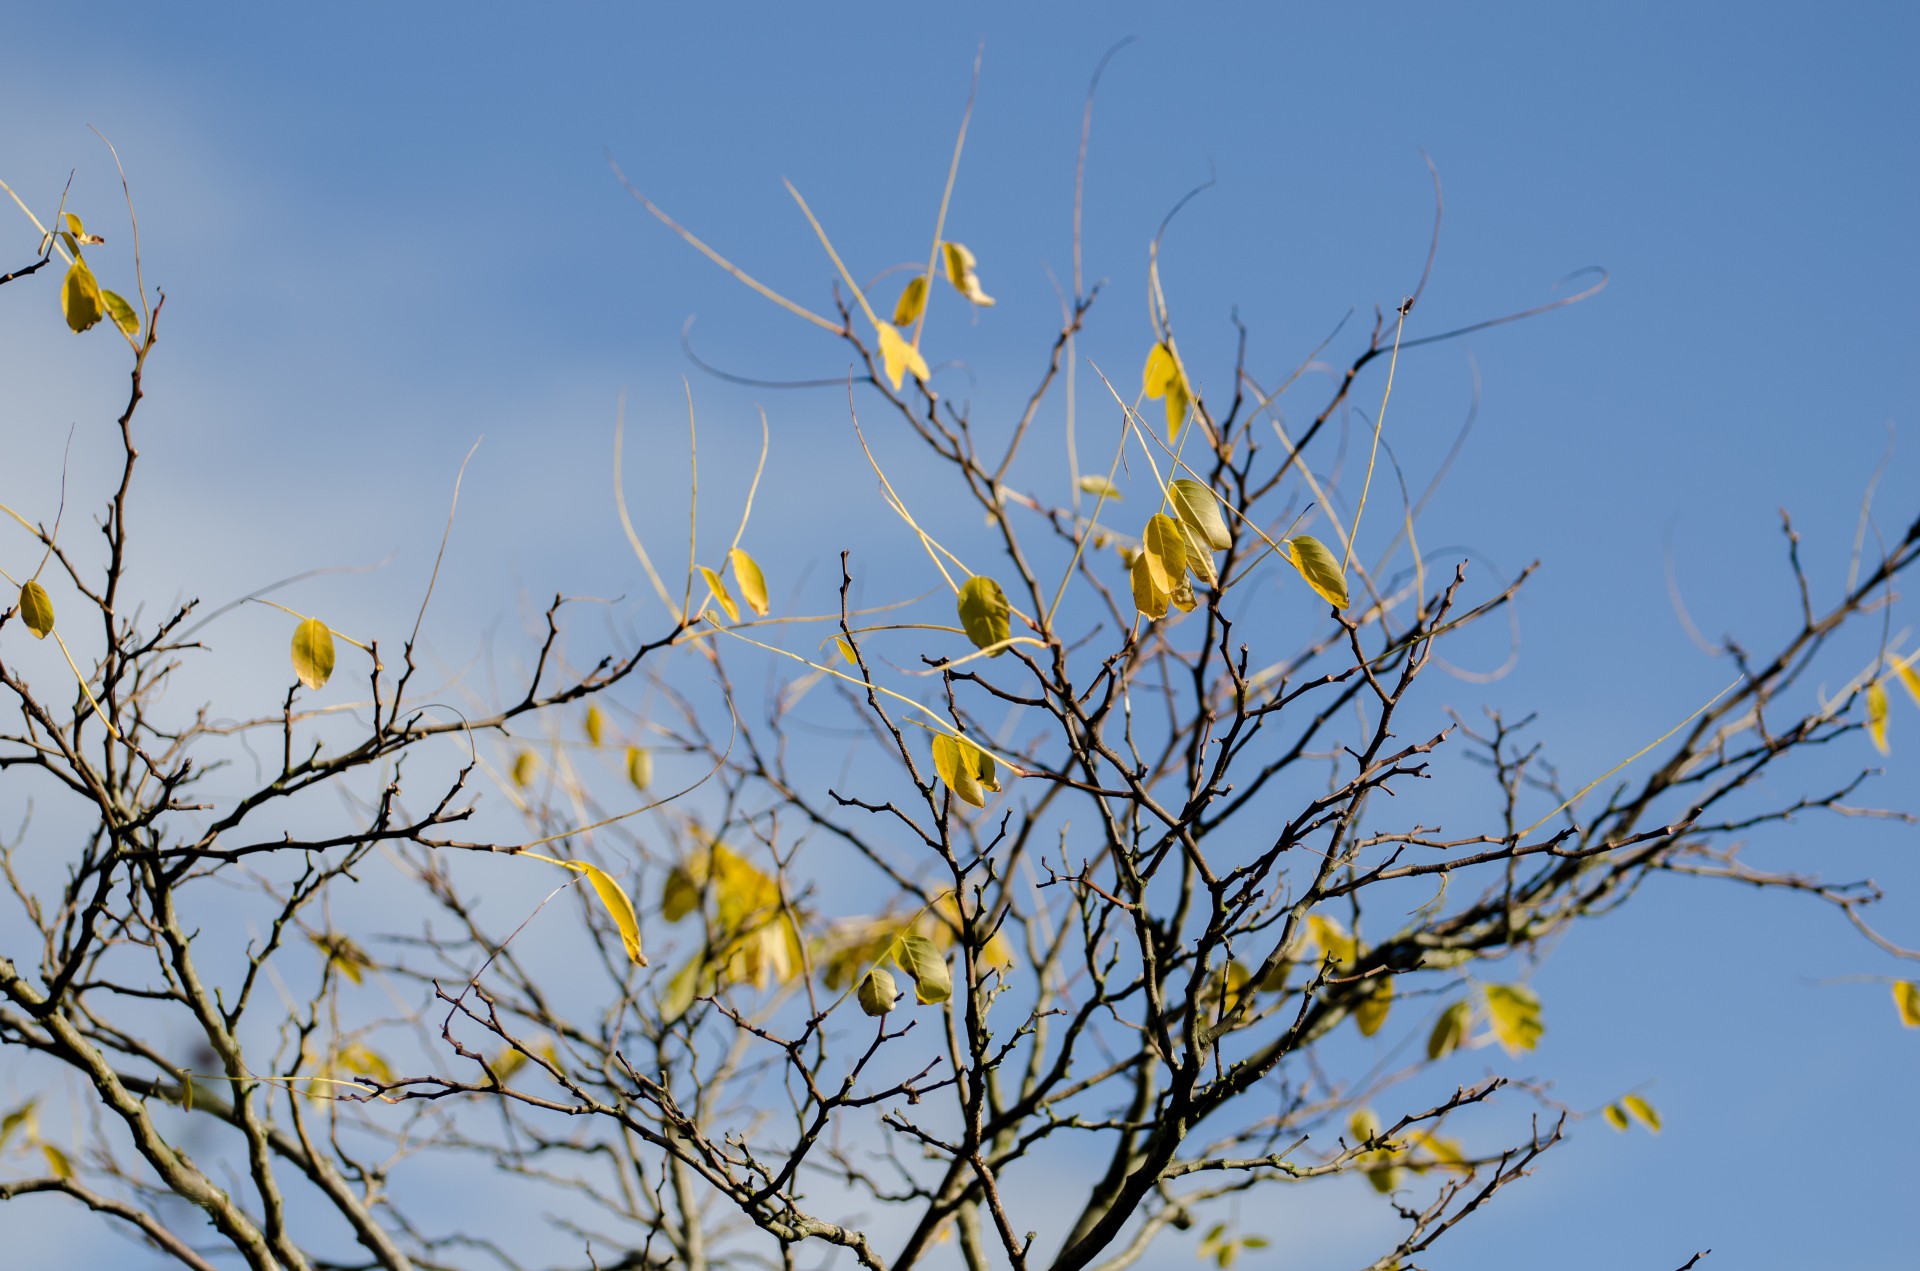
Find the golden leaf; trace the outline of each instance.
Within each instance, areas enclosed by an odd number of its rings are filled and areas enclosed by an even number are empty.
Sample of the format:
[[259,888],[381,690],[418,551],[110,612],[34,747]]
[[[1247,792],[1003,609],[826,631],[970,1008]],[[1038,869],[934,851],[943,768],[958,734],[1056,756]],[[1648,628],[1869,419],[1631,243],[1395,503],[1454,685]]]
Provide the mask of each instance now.
[[1143,558],[1147,561],[1150,574],[1157,589],[1172,594],[1186,574],[1186,540],[1178,523],[1164,513],[1156,513],[1148,522],[1143,533]]
[[330,628],[318,619],[308,618],[297,626],[291,644],[291,660],[299,682],[310,690],[318,690],[326,684],[336,664],[335,646]]
[[1897,981],[1893,986],[1893,993],[1898,1014],[1903,1026],[1911,1028],[1920,1027],[1920,983],[1908,981]]
[[708,567],[700,566],[699,569],[715,600],[732,622],[739,622],[739,610],[736,602],[718,574]]
[[1519,985],[1490,984],[1485,987],[1486,1007],[1495,1038],[1510,1056],[1516,1056],[1522,1051],[1534,1049],[1544,1031],[1538,997],[1531,990]]
[[55,616],[50,597],[44,587],[36,580],[29,579],[21,588],[18,604],[20,615],[35,638],[43,639],[54,630]]
[[1623,1097],[1620,1103],[1626,1112],[1643,1123],[1654,1133],[1659,1133],[1662,1127],[1659,1115],[1645,1099],[1636,1094],[1630,1094]]
[[1084,493],[1112,500],[1122,499],[1122,493],[1108,478],[1098,475],[1084,475],[1078,479],[1078,489]]
[[758,616],[766,616],[770,609],[766,583],[762,571],[755,560],[743,550],[734,547],[729,554],[730,564],[742,598],[750,609]]
[[1288,560],[1313,590],[1337,609],[1346,609],[1350,602],[1344,575],[1337,559],[1319,540],[1309,535],[1299,535],[1282,541],[1281,546]]
[[887,378],[895,392],[900,389],[905,371],[911,370],[918,381],[925,382],[930,376],[929,368],[920,351],[905,339],[893,324],[876,323],[878,342]]
[[1188,478],[1180,478],[1171,482],[1169,488],[1171,501],[1181,521],[1196,531],[1213,550],[1225,550],[1232,545],[1231,534],[1220,510],[1217,495],[1201,482]]
[[90,268],[83,259],[76,255],[64,279],[60,297],[64,316],[71,330],[78,334],[89,329],[100,321],[105,312],[105,302],[97,281]]
[[642,950],[636,914],[629,898],[618,882],[599,867],[580,861],[567,861],[565,866],[586,875],[599,899],[618,929],[626,954],[635,965],[643,967],[649,964]]
[[982,289],[975,268],[975,256],[964,246],[956,242],[945,242],[943,246],[946,269],[949,280],[969,301],[978,306],[987,307],[996,303],[992,297],[986,295]]
[[893,315],[893,325],[901,329],[912,325],[924,311],[928,292],[927,281],[925,275],[916,275],[907,282],[897,302]]
[[1149,619],[1160,619],[1166,614],[1170,596],[1169,592],[1157,585],[1145,552],[1134,557],[1130,567],[1131,590],[1137,610]]
[[1866,687],[1867,728],[1871,739],[1876,749],[1885,756],[1889,751],[1886,736],[1887,729],[1888,703],[1887,696],[1882,685],[1876,681]]
[[1471,1008],[1467,1002],[1461,1001],[1453,1004],[1443,1011],[1430,1035],[1427,1046],[1427,1056],[1429,1060],[1439,1060],[1459,1047],[1468,1035],[1471,1019]]
[[590,705],[584,717],[584,730],[590,744],[597,748],[602,744],[604,732],[604,716],[598,705]]
[[1377,978],[1368,996],[1355,1007],[1353,1013],[1356,1024],[1363,1037],[1370,1037],[1376,1034],[1384,1024],[1390,1011],[1393,994],[1392,979],[1384,975]]
[[642,748],[629,746],[625,751],[625,766],[627,777],[636,790],[645,791],[650,784],[652,777],[652,760],[650,751]]
[[932,744],[933,761],[940,779],[957,798],[976,807],[985,807],[985,790],[979,778],[981,752],[965,739],[942,733],[935,735]]

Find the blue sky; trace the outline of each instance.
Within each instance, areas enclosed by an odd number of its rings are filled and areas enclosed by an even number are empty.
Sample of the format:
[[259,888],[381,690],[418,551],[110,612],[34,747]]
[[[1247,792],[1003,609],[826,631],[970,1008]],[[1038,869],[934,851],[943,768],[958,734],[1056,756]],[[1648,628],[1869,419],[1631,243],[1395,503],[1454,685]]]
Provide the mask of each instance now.
[[[1472,439],[1421,532],[1511,573],[1538,556],[1518,669],[1496,685],[1454,685],[1451,703],[1535,710],[1567,774],[1598,773],[1694,708],[1731,674],[1693,647],[1668,602],[1668,553],[1698,627],[1762,644],[1794,618],[1775,509],[1790,509],[1829,593],[1844,574],[1863,487],[1897,429],[1878,504],[1890,535],[1916,515],[1920,181],[1910,67],[1920,16],[1908,5],[1400,5],[838,6],[89,6],[81,29],[19,30],[0,93],[0,176],[44,210],[76,167],[74,205],[112,236],[116,187],[89,123],[114,139],[135,185],[149,277],[170,295],[151,377],[151,594],[223,597],[310,565],[394,561],[381,573],[320,581],[307,596],[349,630],[418,595],[460,457],[481,434],[444,601],[473,630],[516,621],[522,590],[609,594],[639,587],[605,492],[613,405],[624,391],[642,451],[675,466],[634,490],[644,527],[670,538],[678,519],[682,376],[691,377],[713,487],[737,497],[765,405],[781,474],[760,511],[769,570],[794,578],[872,522],[846,434],[844,394],[754,392],[704,378],[679,352],[681,324],[716,365],[767,378],[840,375],[841,351],[718,273],[635,207],[608,173],[604,152],[684,223],[801,302],[824,307],[832,275],[779,182],[799,185],[862,275],[923,253],[977,41],[985,71],[949,229],[976,251],[997,309],[947,328],[982,413],[1028,392],[1058,312],[1049,275],[1068,276],[1074,150],[1087,77],[1105,49],[1131,34],[1101,89],[1088,175],[1087,272],[1111,281],[1085,349],[1131,376],[1148,338],[1142,294],[1146,243],[1169,205],[1212,173],[1218,182],[1175,222],[1162,265],[1195,374],[1225,391],[1235,307],[1249,326],[1255,372],[1276,380],[1353,307],[1395,303],[1419,275],[1432,214],[1424,147],[1446,183],[1439,261],[1410,337],[1541,303],[1575,269],[1604,265],[1613,282],[1595,301],[1403,358],[1388,430],[1410,472],[1431,471],[1481,380]],[[1577,1106],[1647,1082],[1670,1127],[1658,1140],[1591,1129],[1435,1254],[1437,1267],[1531,1267],[1544,1240],[1561,1268],[1667,1268],[1711,1244],[1709,1267],[1908,1266],[1918,1166],[1887,1132],[1920,1118],[1920,1034],[1896,1029],[1883,984],[1833,981],[1898,970],[1816,906],[1670,884],[1566,943],[1539,981],[1553,1008],[1538,1065]],[[123,373],[105,338],[80,342],[9,287],[0,314],[4,501],[56,480],[65,427],[117,408]],[[1920,875],[1913,828],[1810,820],[1757,845],[1769,861],[1879,878],[1897,892],[1880,921],[1920,943]],[[1881,799],[1913,805],[1920,719],[1899,715]],[[770,532],[803,517],[827,546]],[[1,264],[23,263],[32,238],[14,232]]]

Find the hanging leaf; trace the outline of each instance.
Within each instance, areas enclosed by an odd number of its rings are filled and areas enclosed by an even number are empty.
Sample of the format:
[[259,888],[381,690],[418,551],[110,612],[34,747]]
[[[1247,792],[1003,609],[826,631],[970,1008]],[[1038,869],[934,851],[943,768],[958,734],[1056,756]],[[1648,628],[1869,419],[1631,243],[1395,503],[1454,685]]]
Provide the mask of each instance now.
[[1471,1010],[1468,1002],[1462,1001],[1453,1004],[1443,1011],[1430,1035],[1427,1046],[1427,1056],[1429,1060],[1439,1060],[1459,1047],[1468,1035],[1471,1019]]
[[1609,1124],[1618,1131],[1625,1132],[1630,1128],[1630,1122],[1627,1112],[1619,1103],[1607,1105],[1603,1110],[1604,1117]]
[[97,281],[90,268],[83,259],[76,255],[64,278],[60,297],[64,316],[71,330],[78,334],[88,330],[100,321],[105,311],[105,302]]
[[718,574],[707,566],[700,566],[699,569],[715,600],[731,622],[739,622],[739,610],[736,602]]
[[1148,563],[1148,569],[1155,585],[1160,591],[1172,593],[1186,573],[1186,541],[1178,523],[1164,513],[1157,513],[1148,521],[1143,534],[1142,556]]
[[1916,705],[1920,705],[1920,669],[1916,669],[1915,665],[1910,664],[1900,666],[1897,670],[1897,675]]
[[1867,686],[1866,693],[1867,725],[1870,737],[1876,749],[1884,755],[1890,751],[1886,739],[1888,708],[1888,700],[1883,686],[1877,681]]
[[1654,1133],[1659,1133],[1662,1127],[1659,1115],[1645,1099],[1636,1094],[1628,1094],[1619,1101],[1621,1105],[1627,1113],[1644,1124]]
[[989,307],[996,303],[992,297],[986,295],[982,289],[975,268],[975,256],[964,246],[956,242],[947,242],[942,245],[949,282],[976,306]]
[[1308,937],[1324,956],[1333,960],[1340,970],[1350,969],[1357,960],[1358,947],[1355,939],[1338,920],[1320,913],[1311,913],[1307,917]]
[[660,1009],[663,1023],[671,1024],[683,1017],[698,997],[710,995],[716,987],[711,969],[705,958],[696,956],[687,963],[674,975],[661,999]]
[[769,600],[764,576],[758,564],[743,550],[736,548],[730,551],[729,560],[742,599],[756,615],[764,617],[769,613]]
[[39,1145],[43,1156],[48,1163],[49,1168],[56,1177],[63,1180],[71,1180],[75,1175],[75,1170],[70,1160],[62,1150],[52,1143],[43,1142]]
[[858,660],[852,645],[844,637],[836,637],[836,644],[841,655],[846,663],[857,666]]
[[[961,585],[957,595],[957,608],[960,621],[969,638],[976,647],[984,649],[1005,641],[1010,637],[1010,605],[1000,585],[994,579],[974,575]],[[989,656],[997,657],[1006,652],[1004,648]]]
[[1299,535],[1282,541],[1281,546],[1288,560],[1313,590],[1337,609],[1346,609],[1350,603],[1345,579],[1337,558],[1317,539],[1309,535]]
[[333,672],[336,662],[335,646],[330,628],[318,619],[308,618],[296,627],[291,646],[291,660],[299,682],[311,691],[324,687]]
[[503,1084],[512,1078],[528,1061],[528,1056],[522,1051],[514,1047],[510,1047],[491,1061],[489,1065],[497,1081]]
[[1369,995],[1356,1006],[1353,1013],[1356,1024],[1363,1037],[1370,1037],[1376,1034],[1384,1024],[1390,1011],[1393,994],[1392,978],[1383,975],[1377,977]]
[[1189,612],[1197,606],[1197,600],[1188,577],[1183,573],[1168,596],[1169,604],[1183,612]]
[[140,328],[140,317],[127,300],[117,293],[110,290],[102,289],[101,294],[106,311],[120,329],[129,337],[137,336]]
[[924,275],[914,275],[906,284],[897,302],[893,315],[893,325],[898,328],[905,328],[917,321],[925,308],[928,293],[927,280]]
[[981,752],[964,740],[943,733],[935,735],[932,744],[933,761],[939,777],[957,798],[976,807],[984,807],[986,799],[985,790],[979,779],[979,766],[975,756]]
[[380,1054],[362,1043],[355,1043],[341,1049],[334,1065],[337,1069],[369,1077],[382,1084],[391,1084],[394,1078],[391,1068]]
[[635,965],[643,967],[649,964],[643,953],[636,915],[630,899],[616,880],[598,867],[586,862],[568,861],[565,866],[585,875],[618,929],[626,954]]
[[1182,367],[1170,346],[1163,343],[1155,345],[1146,362],[1143,372],[1143,394],[1150,399],[1164,399],[1170,440],[1176,439],[1191,404],[1191,393]]
[[929,368],[920,351],[904,338],[895,326],[887,323],[877,323],[876,328],[879,348],[888,380],[895,391],[900,389],[905,371],[911,370],[916,379],[924,383],[930,376]]
[[0,1118],[0,1149],[4,1149],[11,1136],[23,1126],[27,1127],[29,1142],[36,1135],[37,1097],[29,1100]]
[[312,944],[326,953],[329,965],[356,985],[363,984],[363,972],[374,964],[364,951],[350,938],[342,934],[327,933],[309,937]]
[[638,791],[645,791],[651,783],[653,765],[650,751],[642,748],[629,746],[625,753],[625,767],[628,780]]
[[1078,489],[1086,494],[1103,497],[1110,500],[1119,500],[1123,498],[1121,491],[1106,476],[1094,475],[1082,475],[1077,483]]
[[511,779],[516,788],[525,789],[531,785],[540,768],[540,758],[531,750],[521,750],[516,756],[511,769]]
[[883,1016],[894,1008],[900,995],[894,976],[884,968],[874,966],[862,977],[857,990],[857,999],[864,1012],[871,1017]]
[[1180,525],[1185,542],[1188,570],[1194,580],[1213,585],[1217,583],[1218,576],[1209,546],[1192,526],[1182,521]]
[[914,932],[901,935],[895,946],[894,958],[899,967],[915,980],[916,998],[921,1004],[939,1004],[951,998],[952,986],[950,972],[945,958],[930,940]]
[[1131,590],[1137,610],[1149,619],[1160,619],[1166,614],[1170,597],[1168,591],[1158,586],[1146,556],[1143,552],[1134,558],[1130,567]]
[[1214,492],[1201,482],[1188,478],[1181,478],[1170,482],[1171,501],[1180,519],[1199,533],[1213,550],[1225,550],[1232,545],[1231,535],[1220,509],[1218,499]]
[[29,579],[21,588],[18,604],[20,615],[35,638],[43,639],[54,630],[55,615],[49,594],[37,580]]
[[1531,990],[1519,985],[1490,984],[1485,986],[1485,996],[1489,1019],[1496,1039],[1509,1055],[1517,1057],[1520,1052],[1534,1049],[1544,1031],[1538,997]]
[[597,748],[602,744],[604,733],[604,716],[598,705],[590,705],[584,717],[584,732],[590,744]]
[[1893,984],[1893,994],[1898,1014],[1903,1026],[1911,1028],[1920,1027],[1920,983],[1908,981],[1898,981]]

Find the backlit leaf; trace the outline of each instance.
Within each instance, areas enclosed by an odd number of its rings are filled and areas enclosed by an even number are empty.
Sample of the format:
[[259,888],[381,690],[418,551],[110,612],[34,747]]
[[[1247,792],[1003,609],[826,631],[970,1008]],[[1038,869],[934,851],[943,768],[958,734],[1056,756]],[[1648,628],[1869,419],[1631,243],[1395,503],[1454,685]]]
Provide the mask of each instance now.
[[[1000,585],[993,579],[975,575],[961,585],[957,595],[958,616],[969,638],[976,647],[984,649],[1005,641],[1010,637],[1010,605]],[[1001,649],[989,656],[999,656],[1007,650]]]
[[1186,573],[1186,540],[1178,523],[1164,513],[1156,513],[1148,522],[1143,533],[1142,557],[1148,562],[1148,569],[1156,587],[1163,592],[1172,593]]
[[1166,614],[1169,601],[1169,593],[1157,585],[1144,553],[1134,557],[1130,567],[1131,590],[1137,610],[1149,619],[1159,619]]
[[84,332],[99,322],[105,311],[105,302],[97,281],[90,268],[83,259],[76,255],[64,278],[60,296],[63,313],[70,328],[76,333]]
[[568,867],[586,875],[599,899],[618,929],[626,954],[635,965],[643,967],[649,964],[642,950],[636,915],[630,899],[617,881],[600,868],[587,862],[571,861],[566,863]]
[[698,909],[700,902],[699,886],[688,871],[683,866],[676,866],[670,872],[663,888],[661,916],[668,922],[676,922]]
[[393,1073],[383,1057],[366,1045],[357,1042],[342,1049],[335,1064],[341,1070],[369,1077],[383,1084],[390,1084],[393,1080]]
[[736,602],[718,573],[702,565],[699,569],[715,600],[728,617],[729,621],[739,622],[739,610]]
[[911,370],[918,381],[925,382],[930,376],[929,368],[921,352],[905,339],[894,325],[879,322],[876,327],[879,348],[888,380],[895,391],[900,389],[905,371]]
[[645,791],[651,783],[653,767],[651,753],[647,749],[629,746],[625,754],[625,767],[628,780],[637,790]]
[[363,983],[363,972],[373,965],[371,960],[355,942],[343,934],[329,933],[309,937],[312,943],[327,954],[328,964],[356,985]]
[[1624,1108],[1619,1103],[1606,1105],[1603,1111],[1604,1118],[1615,1129],[1624,1132],[1630,1128],[1630,1120]]
[[928,292],[927,281],[925,275],[914,275],[906,284],[896,304],[892,320],[895,327],[904,328],[912,325],[924,311]]
[[1089,495],[1102,496],[1110,500],[1120,500],[1123,496],[1121,491],[1105,476],[1091,474],[1080,477],[1078,483],[1078,489]]
[[291,660],[299,682],[310,690],[318,690],[326,684],[336,665],[335,646],[331,631],[326,624],[315,618],[307,618],[296,627],[291,646]]
[[1311,913],[1307,917],[1308,936],[1312,943],[1319,948],[1325,958],[1330,958],[1342,969],[1351,967],[1357,959],[1357,942],[1338,920],[1320,913]]
[[1661,1130],[1661,1120],[1656,1110],[1643,1098],[1636,1094],[1630,1094],[1623,1097],[1620,1102],[1627,1113],[1647,1126],[1652,1132],[1657,1133]]
[[532,750],[522,750],[516,755],[511,771],[511,779],[517,788],[524,789],[531,785],[538,773],[540,766],[540,759]]
[[1337,609],[1346,609],[1349,604],[1349,596],[1343,572],[1337,558],[1317,539],[1309,535],[1299,535],[1282,541],[1281,546],[1289,561],[1313,590]]
[[915,980],[916,998],[921,1004],[939,1004],[951,998],[952,986],[950,972],[945,958],[930,940],[916,933],[902,934],[895,947],[894,956],[897,965]]
[[41,1142],[40,1146],[42,1154],[48,1163],[49,1168],[56,1177],[66,1181],[72,1179],[75,1174],[74,1167],[65,1152],[52,1143]]
[[766,584],[763,573],[757,563],[743,550],[736,548],[730,551],[729,558],[734,578],[740,589],[741,598],[756,615],[766,617],[770,608]]
[[29,579],[21,588],[18,604],[20,615],[31,633],[37,638],[43,639],[54,630],[55,616],[49,594],[38,581]]
[[932,753],[936,770],[941,780],[957,798],[976,807],[984,807],[986,799],[985,790],[979,779],[978,750],[964,740],[943,733],[935,735],[932,744]]
[[590,744],[596,748],[602,744],[604,733],[604,716],[598,705],[590,705],[584,717],[584,730]]
[[1226,550],[1231,544],[1231,535],[1220,509],[1217,497],[1212,490],[1200,482],[1189,478],[1180,478],[1171,482],[1169,490],[1172,504],[1181,520],[1199,533],[1213,550]]
[[13,1134],[23,1126],[26,1126],[30,1139],[35,1133],[37,1098],[32,1098],[0,1118],[0,1148],[4,1148]]
[[884,968],[874,966],[862,977],[857,990],[857,999],[863,1011],[870,1017],[883,1016],[893,1009],[900,995],[894,976]]
[[997,302],[982,290],[975,268],[975,256],[964,246],[956,242],[947,242],[942,245],[949,282],[973,304],[983,307],[992,306]]
[[1898,668],[1897,673],[1899,678],[1916,705],[1920,705],[1920,670],[1913,665],[1904,665]]
[[1383,975],[1376,978],[1371,992],[1354,1008],[1353,1015],[1362,1036],[1370,1037],[1376,1034],[1384,1024],[1390,1011],[1393,994],[1392,978]]
[[1195,580],[1211,585],[1217,584],[1218,576],[1209,546],[1192,526],[1181,521],[1181,526],[1187,553],[1187,569]]
[[1538,998],[1531,990],[1519,985],[1490,984],[1485,987],[1486,1007],[1495,1038],[1510,1056],[1517,1056],[1520,1052],[1534,1049],[1544,1031]]
[[1903,1026],[1911,1028],[1920,1027],[1920,983],[1908,981],[1897,981],[1893,986],[1893,994],[1898,1014]]
[[1189,612],[1197,606],[1197,600],[1188,577],[1183,573],[1168,596],[1169,604],[1183,612]]
[[842,657],[848,664],[857,665],[858,660],[852,645],[844,637],[836,637],[836,644]]
[[1883,687],[1878,681],[1867,686],[1866,693],[1867,725],[1870,737],[1876,749],[1882,754],[1887,754],[1889,749],[1886,739],[1888,708],[1887,696]]
[[139,315],[125,298],[110,290],[102,289],[101,294],[106,311],[120,329],[128,336],[137,336],[140,326]]
[[1143,370],[1142,393],[1150,399],[1158,399],[1163,397],[1172,383],[1179,377],[1178,365],[1169,347],[1158,342],[1150,352]]
[[1427,1046],[1427,1057],[1431,1060],[1438,1060],[1458,1048],[1467,1037],[1471,1020],[1471,1010],[1468,1002],[1462,1001],[1453,1004],[1443,1011],[1430,1034]]
[[683,1016],[698,997],[710,994],[715,987],[711,970],[703,957],[696,956],[682,967],[670,981],[661,1001],[661,1015],[664,1023],[671,1024]]

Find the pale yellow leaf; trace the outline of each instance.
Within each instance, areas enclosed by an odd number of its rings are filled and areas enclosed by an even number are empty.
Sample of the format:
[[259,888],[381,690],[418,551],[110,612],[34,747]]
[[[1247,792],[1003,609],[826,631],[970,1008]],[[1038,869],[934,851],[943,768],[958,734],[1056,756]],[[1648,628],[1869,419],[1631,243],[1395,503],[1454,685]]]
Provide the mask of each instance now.
[[1171,594],[1183,579],[1186,571],[1186,540],[1178,523],[1164,513],[1156,513],[1148,522],[1143,533],[1142,557],[1146,560],[1155,587],[1161,591]]
[[928,365],[920,351],[904,338],[894,325],[882,322],[876,324],[878,343],[886,375],[895,392],[900,389],[905,371],[911,370],[918,381],[925,382],[930,376]]
[[1169,488],[1171,501],[1181,521],[1195,529],[1212,550],[1225,550],[1231,546],[1232,539],[1215,493],[1201,482],[1188,478],[1180,478],[1171,482]]
[[1488,1015],[1495,1038],[1510,1056],[1517,1056],[1520,1052],[1534,1049],[1544,1031],[1538,997],[1529,989],[1519,985],[1488,984],[1484,987]]
[[291,660],[299,682],[310,690],[318,690],[326,684],[336,664],[335,644],[330,629],[318,619],[308,618],[296,627],[291,646]]
[[525,789],[532,784],[540,768],[540,759],[532,750],[522,750],[516,755],[511,771],[511,778],[514,785],[521,789]]
[[625,758],[625,766],[627,777],[636,790],[645,791],[651,783],[653,767],[651,753],[645,749],[631,746],[626,749]]
[[1080,477],[1078,483],[1079,490],[1086,494],[1105,497],[1110,500],[1120,500],[1123,496],[1121,492],[1106,476],[1091,474]]
[[996,304],[995,300],[982,290],[975,267],[976,261],[972,252],[964,246],[956,242],[947,242],[943,244],[946,269],[950,283],[976,306],[987,307]]
[[770,606],[765,578],[756,561],[743,550],[735,548],[730,551],[729,558],[734,578],[740,589],[741,598],[756,615],[764,617],[769,613]]
[[1885,690],[1878,681],[1867,686],[1866,693],[1867,725],[1870,737],[1876,749],[1883,755],[1889,752],[1886,736],[1889,705]]
[[715,600],[732,622],[739,622],[739,610],[736,602],[720,577],[715,571],[705,566],[698,567]]
[[587,862],[570,861],[565,863],[568,867],[586,875],[599,899],[618,929],[626,954],[634,964],[643,967],[649,964],[643,953],[637,919],[632,903],[619,883],[602,869]]
[[857,1000],[863,1011],[870,1017],[883,1016],[893,1009],[900,995],[894,976],[884,968],[874,966],[862,977],[857,990]]
[[42,1142],[40,1146],[42,1154],[54,1175],[63,1180],[71,1180],[75,1175],[74,1167],[65,1152],[52,1143]]
[[354,1043],[342,1049],[337,1058],[337,1067],[342,1070],[369,1077],[382,1084],[392,1084],[393,1073],[384,1058],[370,1047],[360,1043]]

